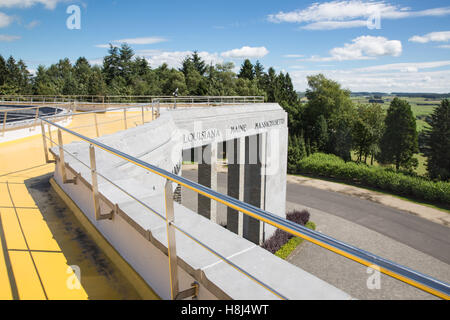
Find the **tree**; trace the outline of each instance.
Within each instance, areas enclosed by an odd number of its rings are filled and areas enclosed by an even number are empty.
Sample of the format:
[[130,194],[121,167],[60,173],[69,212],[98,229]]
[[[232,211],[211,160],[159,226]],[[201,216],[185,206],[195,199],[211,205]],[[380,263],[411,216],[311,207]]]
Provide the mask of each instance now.
[[112,81],[114,79],[120,76],[121,72],[120,60],[119,49],[111,44],[110,43],[110,47],[108,51],[108,55],[103,58],[103,71],[106,83],[109,85]]
[[383,133],[384,125],[384,113],[382,107],[378,104],[360,104],[356,110],[356,116],[353,122],[352,132],[354,147],[358,154],[357,162],[363,161],[363,156],[365,164],[368,156],[372,155],[371,162],[373,165],[373,159],[379,151],[379,142]]
[[264,66],[258,61],[260,60],[256,60],[255,66],[253,68],[255,72],[255,78],[259,81],[257,82],[261,81],[264,75]]
[[55,95],[59,94],[58,89],[53,81],[51,81],[49,74],[48,74],[46,69],[43,65],[39,65],[37,69],[36,74],[34,79],[33,90],[34,94],[41,95]]
[[204,60],[202,60],[197,51],[194,51],[193,55],[192,53],[192,62],[194,67],[198,73],[202,76],[204,76],[205,72],[206,72],[207,68],[206,64]]
[[92,71],[91,72],[91,67],[88,61],[85,57],[82,57],[78,58],[73,68],[77,89],[76,94],[87,95],[88,93],[88,87],[89,81]]
[[1,86],[6,82],[7,78],[7,71],[6,62],[3,57],[4,56],[0,55],[0,86]]
[[434,111],[430,118],[426,122],[430,125],[430,129],[425,129],[425,136],[424,140],[425,147],[424,153],[427,158],[427,168],[429,176],[433,179],[437,179],[446,181],[450,180],[450,102],[448,99],[444,99],[439,106]]
[[290,135],[288,139],[288,158],[287,169],[288,173],[297,173],[298,169],[298,164],[300,160],[307,156],[305,144],[303,136]]
[[[341,88],[340,84],[335,81],[328,79],[321,74],[307,77],[309,87],[306,91],[306,95],[308,101],[301,115],[301,127],[305,134],[305,139],[313,146],[321,145],[321,141],[318,141],[319,137],[328,141],[326,148],[323,151],[343,157],[345,160],[349,160],[352,140],[351,133],[351,129],[354,116],[354,107],[350,97],[350,91]],[[317,135],[317,125],[321,116],[325,119],[327,126],[327,131],[328,137]]]
[[246,59],[241,66],[240,73],[239,71],[238,78],[249,79],[247,80],[252,80],[255,78],[255,74],[253,66],[249,59]]
[[264,85],[263,88],[266,91],[267,95],[267,102],[274,102],[276,101],[275,94],[275,89],[277,78],[276,72],[274,68],[270,67],[268,70],[268,73],[263,76],[263,81],[262,81]]
[[418,135],[416,129],[416,120],[411,110],[409,103],[396,97],[392,100],[385,119],[385,130],[380,143],[380,154],[379,159],[381,163],[391,164],[395,164],[396,169],[398,170],[402,167],[406,169],[410,169],[418,166],[418,161],[412,156],[418,152]]
[[92,95],[102,96],[106,95],[107,92],[106,85],[102,71],[98,66],[94,66],[91,71],[88,81],[87,86],[87,94]]
[[312,129],[312,133],[313,143],[311,147],[314,151],[315,152],[325,152],[328,144],[329,135],[328,132],[328,128],[326,120],[324,116],[320,115],[317,120]]

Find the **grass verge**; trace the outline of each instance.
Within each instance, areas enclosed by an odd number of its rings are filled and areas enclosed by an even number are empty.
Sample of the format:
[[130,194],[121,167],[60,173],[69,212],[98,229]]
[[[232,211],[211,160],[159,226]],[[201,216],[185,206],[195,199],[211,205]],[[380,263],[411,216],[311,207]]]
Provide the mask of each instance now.
[[335,178],[329,177],[320,176],[312,174],[308,174],[302,173],[304,174],[292,174],[293,176],[297,176],[306,178],[310,178],[320,180],[336,183],[344,185],[354,186],[363,189],[376,192],[382,194],[387,195],[406,201],[425,206],[442,211],[450,214],[450,207],[443,204],[439,204],[428,202],[420,201],[414,198],[399,195],[382,190],[378,188],[366,186],[359,183],[347,181]]

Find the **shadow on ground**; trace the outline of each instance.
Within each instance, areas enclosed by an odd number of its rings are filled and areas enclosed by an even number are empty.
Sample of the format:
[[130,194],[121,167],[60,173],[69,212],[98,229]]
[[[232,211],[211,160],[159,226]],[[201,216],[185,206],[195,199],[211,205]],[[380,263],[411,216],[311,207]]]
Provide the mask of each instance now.
[[89,299],[98,300],[133,299],[140,299],[140,297],[134,288],[114,265],[110,259],[105,255],[84,229],[72,212],[59,197],[49,183],[52,173],[30,179],[25,181],[25,185],[36,204],[39,208],[54,238],[58,244],[67,261],[70,266],[74,265],[79,267],[81,272],[81,284],[88,295]]

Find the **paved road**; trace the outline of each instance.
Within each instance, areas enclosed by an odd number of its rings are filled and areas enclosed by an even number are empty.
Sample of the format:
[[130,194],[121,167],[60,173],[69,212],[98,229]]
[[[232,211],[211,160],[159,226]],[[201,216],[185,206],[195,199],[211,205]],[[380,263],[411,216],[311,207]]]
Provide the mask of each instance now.
[[287,201],[320,210],[345,219],[375,231],[398,241],[436,258],[450,265],[450,228],[435,223],[421,218],[409,213],[382,205],[371,201],[335,192],[318,189],[293,183],[288,183],[287,188]]
[[[342,218],[382,234],[389,237],[449,264],[450,264],[450,228],[429,221],[400,210],[388,207],[374,202],[343,194],[288,182],[287,187],[287,201],[293,203],[316,209]],[[219,172],[218,177],[219,192],[226,192],[226,173]],[[183,176],[194,181],[197,180],[197,170],[183,170]],[[195,200],[190,206],[196,206]],[[186,195],[186,190],[182,192]]]
[[[311,214],[311,220],[317,223],[319,231],[345,242],[432,276],[446,282],[450,282],[450,228],[440,225],[405,212],[370,201],[339,193],[288,182],[287,187],[287,210],[307,208]],[[369,275],[365,267],[306,241],[287,259],[292,263],[343,290],[358,299],[429,299],[434,297],[429,294],[384,275],[381,275],[381,290],[369,290],[365,284]],[[197,197],[192,191],[182,188],[183,204],[195,211]],[[218,173],[218,192],[226,192],[226,173]],[[197,170],[183,170],[183,176],[194,181],[197,180]],[[226,210],[223,205],[218,205],[218,211]]]
[[[370,201],[339,193],[288,182],[287,187],[287,211],[306,208],[311,214],[311,220],[317,223],[319,231],[340,240],[444,281],[450,283],[450,228],[440,225],[405,212]],[[358,299],[433,299],[434,297],[422,291],[382,274],[379,289],[369,290],[366,283],[369,276],[365,267],[304,240],[288,259],[291,263],[341,289]],[[193,210],[197,209],[197,197],[190,189],[182,188],[182,203]],[[218,173],[218,192],[226,192],[226,173]],[[183,176],[194,181],[197,180],[197,170],[183,170]],[[218,212],[225,211],[225,206],[218,204]]]

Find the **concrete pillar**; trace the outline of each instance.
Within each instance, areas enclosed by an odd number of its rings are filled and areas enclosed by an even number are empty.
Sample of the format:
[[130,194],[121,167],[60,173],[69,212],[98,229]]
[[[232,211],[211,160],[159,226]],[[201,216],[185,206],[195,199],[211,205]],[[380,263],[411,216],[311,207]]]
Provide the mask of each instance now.
[[[217,143],[213,143],[209,144],[198,149],[203,155],[199,155],[198,170],[198,183],[217,191]],[[198,193],[198,213],[212,221],[217,223],[217,202],[206,197]]]
[[[227,194],[239,200],[244,201],[244,180],[245,158],[245,138],[238,138],[227,142],[226,147],[227,148],[226,152],[228,163],[227,186]],[[243,237],[243,213],[229,207],[227,207],[227,229]]]
[[[244,192],[244,201],[259,208],[264,208],[264,185],[265,187],[264,175],[262,171],[262,155],[265,154],[265,138],[260,134],[257,135],[249,136],[245,138],[245,168],[244,183],[245,187]],[[262,222],[254,218],[244,215],[243,237],[257,244],[261,244],[263,239],[263,226]]]

